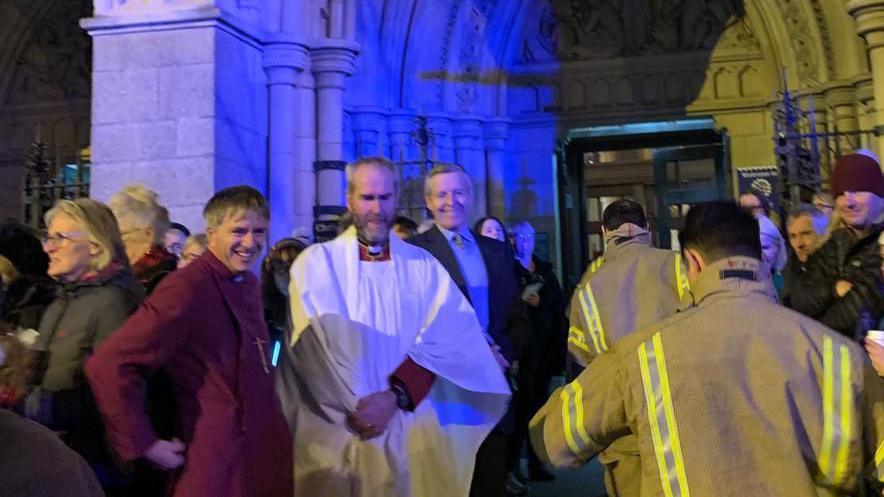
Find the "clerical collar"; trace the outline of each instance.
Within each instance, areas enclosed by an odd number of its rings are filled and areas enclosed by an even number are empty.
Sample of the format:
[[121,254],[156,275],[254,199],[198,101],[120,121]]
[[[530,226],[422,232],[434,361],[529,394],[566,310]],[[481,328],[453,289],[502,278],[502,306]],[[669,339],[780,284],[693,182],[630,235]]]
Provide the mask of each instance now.
[[365,243],[361,240],[359,240],[359,253],[360,261],[377,262],[389,261],[391,259],[390,254],[390,247],[389,242],[382,245],[377,244],[371,245]]

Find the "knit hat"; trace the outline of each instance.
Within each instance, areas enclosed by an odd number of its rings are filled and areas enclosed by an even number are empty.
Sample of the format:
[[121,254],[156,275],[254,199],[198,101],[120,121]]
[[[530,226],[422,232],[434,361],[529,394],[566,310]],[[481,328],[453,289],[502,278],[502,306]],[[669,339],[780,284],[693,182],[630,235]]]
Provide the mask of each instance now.
[[884,198],[884,176],[877,161],[865,154],[854,153],[840,157],[836,163],[831,179],[833,197],[837,197],[847,191],[857,192],[864,191],[871,192]]

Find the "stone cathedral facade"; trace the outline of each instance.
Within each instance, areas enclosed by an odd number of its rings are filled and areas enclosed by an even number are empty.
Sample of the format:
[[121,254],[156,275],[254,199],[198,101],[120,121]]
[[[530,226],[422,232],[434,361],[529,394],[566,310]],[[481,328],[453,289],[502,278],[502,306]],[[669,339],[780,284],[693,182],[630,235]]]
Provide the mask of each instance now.
[[217,188],[244,182],[263,190],[272,201],[272,237],[286,236],[294,229],[311,232],[315,221],[339,215],[345,199],[343,163],[361,155],[383,155],[401,163],[406,204],[420,204],[419,168],[429,160],[458,162],[468,170],[476,187],[477,216],[485,214],[533,222],[544,235],[549,257],[558,259],[564,237],[560,217],[569,204],[563,200],[561,152],[575,130],[704,119],[727,140],[728,175],[743,168],[775,165],[772,110],[785,81],[805,99],[814,98],[814,120],[819,131],[869,131],[862,145],[881,151],[876,132],[884,123],[884,0],[440,0],[1,0],[0,5],[0,158],[7,198],[15,196],[17,159],[36,131],[60,148],[89,147],[91,154],[91,195],[102,200],[129,182],[143,182],[159,192],[176,220],[198,228],[202,205]]

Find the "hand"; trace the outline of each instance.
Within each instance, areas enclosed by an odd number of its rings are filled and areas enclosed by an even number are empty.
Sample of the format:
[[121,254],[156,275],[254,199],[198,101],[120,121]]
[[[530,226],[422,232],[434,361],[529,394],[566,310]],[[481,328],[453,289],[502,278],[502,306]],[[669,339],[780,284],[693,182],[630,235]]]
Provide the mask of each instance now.
[[493,345],[491,348],[493,354],[497,362],[502,370],[506,370],[510,365],[510,364],[506,359],[500,352],[501,348],[497,345]]
[[835,289],[836,293],[839,297],[843,297],[853,288],[853,284],[845,280],[839,280],[836,284]]
[[873,366],[880,376],[884,376],[884,347],[873,341],[867,338],[865,340],[865,348],[868,353]]
[[398,408],[396,402],[396,395],[390,389],[382,392],[377,392],[364,397],[358,401],[356,411],[348,415],[347,424],[363,441],[379,436],[385,432],[389,422]]
[[186,447],[178,438],[171,441],[163,440],[158,440],[145,452],[144,457],[157,466],[165,470],[173,470],[182,466],[185,462],[184,453]]
[[539,307],[541,303],[540,295],[536,293],[532,293],[525,298],[525,302],[529,305],[535,307]]

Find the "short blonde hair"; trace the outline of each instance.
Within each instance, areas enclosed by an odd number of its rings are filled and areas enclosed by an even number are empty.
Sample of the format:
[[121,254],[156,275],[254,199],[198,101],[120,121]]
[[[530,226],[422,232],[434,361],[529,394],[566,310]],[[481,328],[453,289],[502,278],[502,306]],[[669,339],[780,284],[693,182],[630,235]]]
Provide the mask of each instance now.
[[134,225],[134,227],[143,229],[152,228],[154,235],[153,244],[160,243],[170,224],[168,210],[158,203],[159,195],[155,192],[140,184],[133,184],[125,187],[111,197],[108,203],[120,225]]
[[61,215],[83,226],[88,235],[89,241],[101,247],[102,251],[92,262],[91,269],[96,270],[103,270],[111,261],[127,267],[129,266],[116,218],[110,208],[104,204],[88,198],[81,198],[74,200],[60,200],[45,214],[45,222],[48,227],[56,216]]

